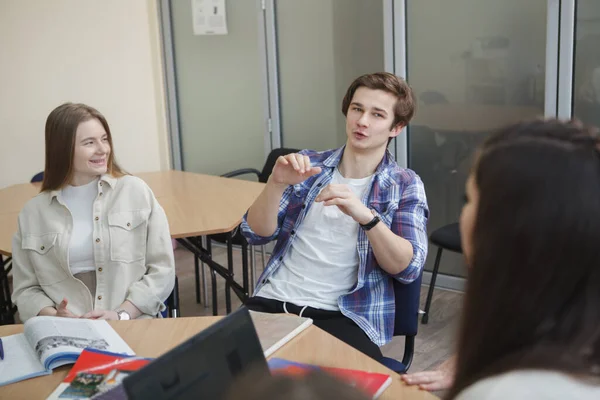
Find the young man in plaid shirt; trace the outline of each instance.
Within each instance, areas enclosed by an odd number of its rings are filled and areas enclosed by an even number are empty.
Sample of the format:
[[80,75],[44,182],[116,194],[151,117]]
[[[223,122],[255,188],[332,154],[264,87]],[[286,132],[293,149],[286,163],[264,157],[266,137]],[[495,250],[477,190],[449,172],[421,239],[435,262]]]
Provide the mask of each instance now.
[[321,152],[306,150],[279,158],[263,191],[244,217],[241,230],[251,244],[262,244],[277,240],[272,256],[257,284],[254,294],[245,304],[252,310],[275,313],[292,313],[312,318],[315,325],[375,359],[383,357],[379,347],[391,340],[393,333],[395,306],[392,279],[408,284],[419,277],[426,259],[428,206],[422,181],[413,171],[399,167],[387,149],[389,142],[408,124],[414,113],[415,100],[411,89],[403,79],[387,72],[360,76],[350,86],[342,102],[342,111],[346,118],[347,145],[338,149]]

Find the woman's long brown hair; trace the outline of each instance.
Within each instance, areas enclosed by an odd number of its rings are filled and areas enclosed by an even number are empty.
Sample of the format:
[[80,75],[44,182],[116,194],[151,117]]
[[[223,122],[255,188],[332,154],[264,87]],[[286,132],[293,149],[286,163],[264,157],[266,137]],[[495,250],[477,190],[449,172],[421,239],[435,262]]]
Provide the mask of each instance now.
[[473,173],[480,196],[472,241],[473,247],[458,346],[457,370],[454,384],[447,396],[452,398],[478,380],[518,369],[546,369],[593,379],[600,377],[600,139],[594,130],[577,123],[548,120],[519,123],[506,128],[491,136],[484,144]]
[[45,162],[44,177],[41,191],[47,191],[58,190],[66,185],[71,181],[73,174],[73,160],[77,127],[83,122],[96,118],[103,126],[107,134],[108,141],[111,150],[107,162],[107,173],[117,177],[124,174],[115,159],[113,142],[109,126],[104,116],[94,108],[84,104],[66,103],[54,109],[47,118],[45,128]]

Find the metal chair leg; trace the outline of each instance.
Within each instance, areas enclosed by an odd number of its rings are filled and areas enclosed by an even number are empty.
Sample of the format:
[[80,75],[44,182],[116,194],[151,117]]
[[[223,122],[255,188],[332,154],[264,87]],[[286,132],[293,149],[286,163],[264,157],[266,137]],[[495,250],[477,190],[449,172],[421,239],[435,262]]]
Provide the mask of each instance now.
[[249,260],[250,252],[248,248],[251,247],[245,240],[241,245],[242,267],[243,287],[245,295],[248,296],[250,295],[249,282]]
[[406,336],[405,339],[405,349],[402,361],[402,363],[405,367],[405,369],[402,373],[406,373],[410,367],[411,366],[414,354],[415,338],[415,336]]
[[[233,259],[233,251],[232,234],[231,231],[228,235],[227,242],[227,268],[229,275],[233,278],[234,274]],[[225,279],[225,293],[226,313],[227,315],[231,313],[232,309],[231,302],[231,285],[229,281]]]
[[439,266],[443,249],[442,247],[438,247],[438,251],[436,257],[429,287],[425,307],[424,314],[422,318],[422,323],[427,325],[428,321],[429,313],[431,303],[436,280],[439,268]]
[[261,248],[261,252],[262,262],[263,272],[266,266],[265,260],[266,256],[266,249],[265,245],[262,245]]
[[199,272],[200,266],[199,268],[200,261],[199,257],[195,256],[194,255],[194,260],[195,280],[196,300],[197,303],[201,303],[200,298],[201,297],[200,292],[200,270]]
[[178,279],[179,278],[175,277],[175,281],[173,291],[169,299],[168,298],[169,306],[169,313],[171,318],[178,318],[179,316],[179,292]]
[[[204,292],[204,308],[208,308],[209,299],[208,294],[208,283],[206,277],[206,270],[207,266],[203,263],[202,264],[202,270],[201,268],[203,286]],[[206,248],[208,252],[209,251],[207,243],[208,239],[206,236],[203,236],[201,240],[202,242],[202,247]]]
[[250,296],[253,294],[255,285],[256,273],[255,257],[256,257],[255,247],[253,246],[249,246],[250,250],[250,279],[249,292]]

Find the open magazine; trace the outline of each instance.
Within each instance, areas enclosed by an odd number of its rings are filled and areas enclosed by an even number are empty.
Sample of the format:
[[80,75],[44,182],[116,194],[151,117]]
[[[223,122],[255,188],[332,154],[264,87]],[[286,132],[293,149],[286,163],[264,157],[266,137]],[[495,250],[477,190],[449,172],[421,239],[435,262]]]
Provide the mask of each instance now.
[[91,348],[113,352],[134,355],[133,351],[105,320],[76,319],[56,317],[39,316],[30,319],[24,325],[24,333],[2,337],[4,352],[4,360],[0,362],[0,386],[39,376],[51,374],[53,369],[63,365],[74,363],[84,348]]
[[69,373],[63,381],[46,400],[73,399],[89,399],[106,392],[120,385],[124,378],[133,372],[142,368],[149,363],[152,359],[132,356],[91,349],[84,349],[77,361]]

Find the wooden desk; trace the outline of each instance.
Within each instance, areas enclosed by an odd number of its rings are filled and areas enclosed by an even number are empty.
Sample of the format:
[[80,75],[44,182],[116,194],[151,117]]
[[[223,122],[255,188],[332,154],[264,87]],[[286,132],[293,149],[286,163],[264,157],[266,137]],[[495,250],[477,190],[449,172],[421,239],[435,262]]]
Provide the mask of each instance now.
[[543,116],[544,112],[543,108],[524,106],[461,104],[451,104],[423,105],[418,107],[416,114],[410,124],[426,126],[435,131],[444,131],[464,133],[484,133],[492,131],[508,124],[541,116]]
[[[13,185],[0,190],[0,215],[11,214],[18,214],[21,210],[26,202],[35,196],[40,192],[41,184],[39,183],[28,183],[24,184]],[[4,251],[4,242],[0,242],[0,248]],[[8,250],[10,253],[10,246]]]
[[[248,293],[247,265],[244,266],[243,286],[233,280],[233,265],[229,264],[226,268],[213,261],[207,249],[202,248],[201,243],[198,237],[218,233],[230,232],[240,223],[244,214],[265,187],[263,183],[254,182],[187,172],[170,170],[165,171],[135,174],[150,186],[166,214],[169,222],[171,236],[177,239],[185,247],[191,251],[211,268],[213,284],[215,288],[215,271],[226,280],[228,289],[233,288],[237,295],[242,297]],[[11,257],[12,250],[12,237],[16,231],[18,214],[26,202],[39,193],[40,185],[28,183],[10,186],[0,190],[0,255]],[[231,309],[230,300],[230,291],[226,289],[226,300],[228,313]],[[216,293],[213,293],[213,313],[217,315]],[[2,273],[0,268],[0,279]]]
[[[400,380],[399,375],[316,327],[312,326],[275,352],[272,357],[282,358],[300,362],[311,363],[317,365],[356,369],[389,374],[393,377],[393,382],[380,398],[385,399],[414,399],[422,400],[437,399],[432,395],[413,387],[408,387]],[[214,323],[221,317],[196,317],[192,318],[162,319],[126,321],[110,321],[110,323],[135,352],[138,356],[157,357]],[[0,388],[0,399],[45,399],[68,374],[69,367],[65,366],[55,370],[52,375],[27,380]],[[0,337],[23,332],[23,325],[0,326]]]
[[[243,215],[265,187],[263,183],[172,170],[165,171],[135,174],[150,186],[166,214],[169,221],[171,237],[176,238],[184,238],[228,232],[234,229],[241,221]],[[27,201],[39,193],[40,185],[28,183],[10,186],[0,190],[0,254],[10,257],[12,250],[12,236],[16,231],[18,214]]]
[[239,225],[244,214],[264,188],[264,184],[250,181],[172,170],[161,172],[145,173],[137,175],[148,184],[164,209],[168,217],[172,238],[183,238],[229,232]]

